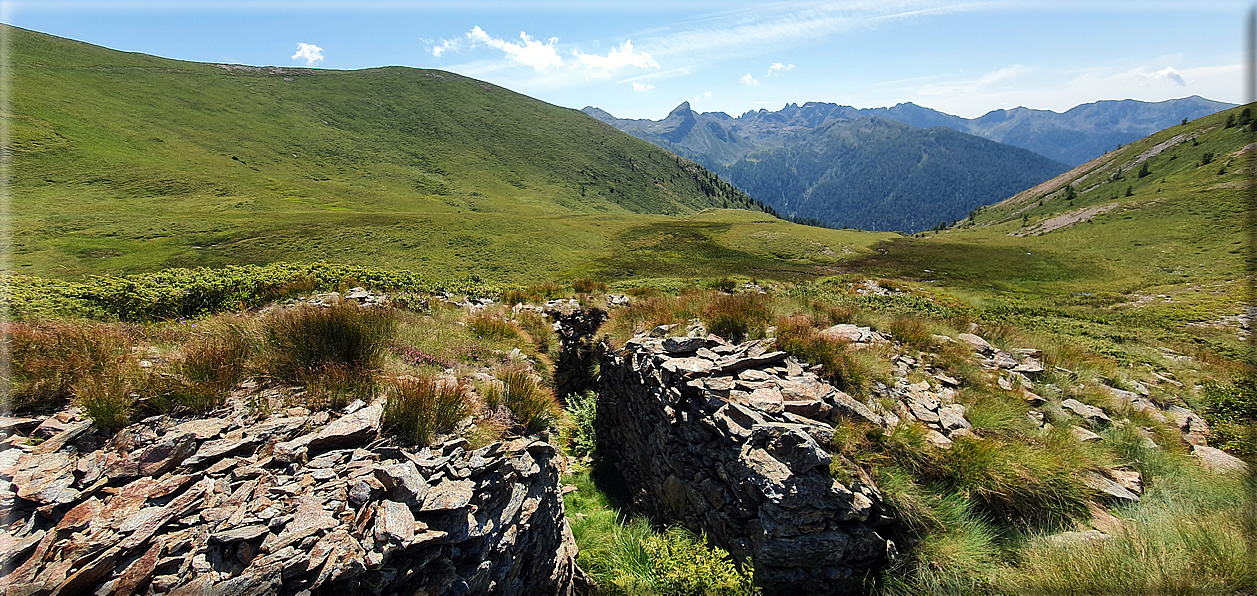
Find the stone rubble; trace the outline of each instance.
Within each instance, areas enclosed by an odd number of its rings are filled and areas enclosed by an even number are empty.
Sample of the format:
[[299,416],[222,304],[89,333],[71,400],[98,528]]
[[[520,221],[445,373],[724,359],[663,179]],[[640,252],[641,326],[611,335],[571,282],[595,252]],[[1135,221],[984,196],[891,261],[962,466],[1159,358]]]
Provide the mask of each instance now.
[[[175,421],[159,416],[127,427],[108,439],[92,430],[91,423],[64,414],[49,418],[61,431],[35,446],[11,439],[0,455],[0,519],[7,523],[0,535],[0,583],[6,596],[78,593],[114,594],[199,593],[228,594],[571,593],[584,576],[575,565],[576,547],[565,518],[559,481],[563,462],[553,445],[529,436],[474,449],[461,437],[418,450],[378,436],[383,404],[375,402],[334,419],[297,408],[257,420],[242,411],[226,417]],[[6,419],[5,432],[34,432],[39,419]]]

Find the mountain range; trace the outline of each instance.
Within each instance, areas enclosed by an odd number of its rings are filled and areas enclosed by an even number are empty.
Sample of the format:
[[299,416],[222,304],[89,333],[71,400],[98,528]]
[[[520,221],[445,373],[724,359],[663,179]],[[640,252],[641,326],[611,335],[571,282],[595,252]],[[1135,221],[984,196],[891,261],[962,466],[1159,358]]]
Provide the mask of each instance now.
[[760,200],[789,216],[816,220],[825,225],[914,232],[963,217],[975,207],[990,204],[1124,144],[1187,119],[1193,119],[1231,106],[1195,96],[1166,102],[1104,101],[1079,106],[1062,114],[1045,110],[997,110],[972,120],[907,103],[888,108],[861,109],[829,103],[789,104],[779,111],[757,110],[733,117],[721,112],[696,113],[686,101],[659,121],[619,119],[593,106],[582,111],[622,130],[698,161]]

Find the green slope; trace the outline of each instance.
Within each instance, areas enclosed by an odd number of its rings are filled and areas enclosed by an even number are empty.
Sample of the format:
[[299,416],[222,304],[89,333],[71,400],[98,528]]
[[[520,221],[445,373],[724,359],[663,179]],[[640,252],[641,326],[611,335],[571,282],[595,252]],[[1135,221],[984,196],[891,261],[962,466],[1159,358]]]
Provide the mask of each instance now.
[[[322,260],[424,270],[447,275],[477,273],[508,282],[559,276],[617,254],[620,233],[656,222],[688,222],[644,214],[689,217],[711,208],[764,209],[705,169],[577,112],[551,105],[490,84],[446,72],[395,67],[347,71],[200,64],[120,52],[6,26],[10,41],[13,83],[11,112],[13,269],[24,274],[70,278],[92,273],[134,273],[163,267]],[[755,221],[776,221],[773,229],[792,228],[762,213],[754,217],[727,215],[729,226],[763,226]],[[778,268],[778,256],[749,255]],[[809,260],[794,260],[794,269],[805,270]],[[833,261],[818,248],[819,264]]]
[[897,239],[878,245],[879,251],[847,264],[854,270],[897,277],[951,290],[985,304],[1008,307],[1008,313],[1047,317],[1037,324],[1075,324],[1118,337],[1132,337],[1141,328],[1237,353],[1244,353],[1237,318],[1248,298],[1245,268],[1248,217],[1246,164],[1254,136],[1248,126],[1239,125],[1244,110],[1257,111],[1257,106],[1234,108],[1153,134],[994,205],[973,211],[973,217],[942,233]]

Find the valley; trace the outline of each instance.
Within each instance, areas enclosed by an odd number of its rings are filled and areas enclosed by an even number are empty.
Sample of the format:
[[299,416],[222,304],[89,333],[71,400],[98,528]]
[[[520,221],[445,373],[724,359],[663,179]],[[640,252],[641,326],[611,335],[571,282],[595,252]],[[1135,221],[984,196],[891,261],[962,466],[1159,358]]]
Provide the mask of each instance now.
[[[818,103],[732,117],[679,108],[663,121],[615,121],[658,146],[610,126],[606,112],[569,110],[454,72],[396,67],[347,71],[187,62],[113,50],[6,26],[15,84],[6,120],[11,191],[0,286],[0,579],[8,593],[441,594],[939,594],[1250,593],[1257,584],[1252,498],[1257,458],[1257,388],[1253,385],[1250,173],[1257,109],[1186,97],[1187,123],[1168,105],[1102,101],[1060,114],[1014,110],[967,121],[909,104],[869,111]],[[1070,138],[1051,159],[1004,143],[1027,129]],[[1092,117],[1111,108],[1123,114],[1116,129],[1079,140],[1060,131],[1097,130]],[[1076,151],[1119,132],[1127,141],[1079,163]],[[807,200],[778,204],[764,196],[788,182]],[[825,217],[850,217],[851,230],[802,224]],[[772,166],[754,185],[732,177]]]

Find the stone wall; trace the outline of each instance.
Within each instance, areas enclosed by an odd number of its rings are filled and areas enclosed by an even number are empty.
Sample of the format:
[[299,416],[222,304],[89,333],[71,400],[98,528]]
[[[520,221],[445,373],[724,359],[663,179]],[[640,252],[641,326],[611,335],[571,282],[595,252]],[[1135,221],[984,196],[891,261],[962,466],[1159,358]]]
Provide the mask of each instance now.
[[[0,581],[7,595],[68,593],[313,594],[469,593],[536,594],[572,593],[576,548],[566,521],[560,491],[561,458],[552,445],[534,438],[520,438],[472,450],[464,438],[416,451],[378,437],[382,404],[357,407],[341,416],[295,409],[259,420],[243,413],[230,417],[173,421],[160,417],[129,426],[108,439],[93,431],[91,422],[63,413],[47,420],[2,418],[0,428],[7,436],[0,455],[0,517],[6,524],[0,536]],[[25,436],[47,437],[34,446]]]
[[772,593],[843,591],[858,588],[869,571],[883,565],[895,547],[878,530],[888,524],[878,491],[870,478],[853,465],[839,465],[846,484],[831,478],[832,455],[825,450],[835,431],[828,421],[857,416],[879,424],[883,421],[866,406],[830,386],[765,340],[733,345],[715,336],[652,338],[638,336],[617,351],[605,350],[601,361],[597,429],[600,454],[614,462],[632,493],[634,507],[660,521],[683,524],[739,557],[752,559],[757,581]]

